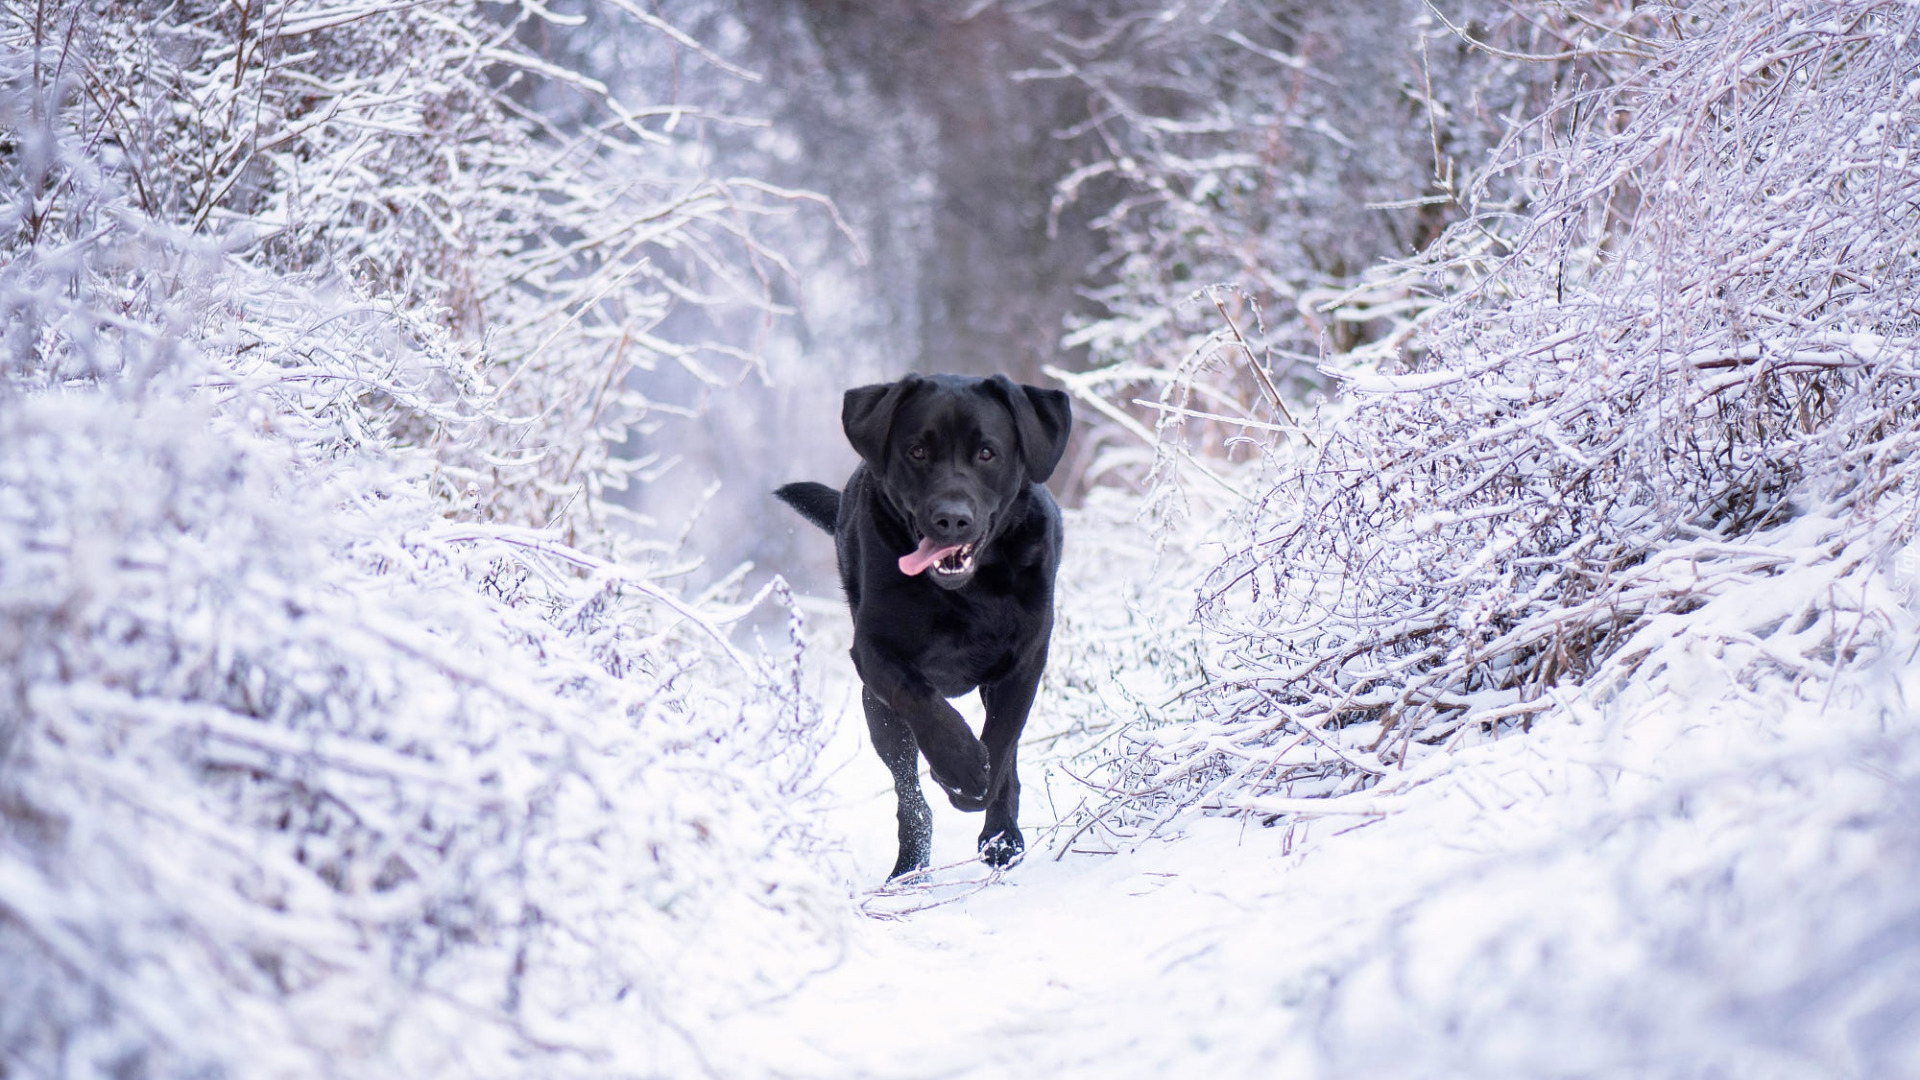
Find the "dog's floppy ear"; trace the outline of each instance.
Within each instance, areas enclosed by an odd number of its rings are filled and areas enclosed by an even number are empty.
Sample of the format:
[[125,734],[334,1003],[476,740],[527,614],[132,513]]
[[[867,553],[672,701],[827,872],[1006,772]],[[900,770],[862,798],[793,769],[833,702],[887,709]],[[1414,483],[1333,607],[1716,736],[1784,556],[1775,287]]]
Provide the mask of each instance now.
[[1070,401],[1066,392],[1013,383],[1006,375],[996,375],[987,381],[1004,399],[1013,416],[1029,478],[1035,483],[1044,483],[1051,475],[1065,451],[1071,427]]
[[884,471],[887,444],[894,414],[909,389],[923,380],[917,375],[909,374],[897,382],[856,387],[846,391],[843,400],[843,427],[850,444],[865,462],[877,472]]

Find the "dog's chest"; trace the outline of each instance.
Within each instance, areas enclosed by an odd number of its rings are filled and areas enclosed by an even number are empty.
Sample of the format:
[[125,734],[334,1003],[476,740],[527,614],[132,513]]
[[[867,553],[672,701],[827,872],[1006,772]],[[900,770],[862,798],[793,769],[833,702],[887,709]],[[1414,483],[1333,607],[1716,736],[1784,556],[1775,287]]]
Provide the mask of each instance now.
[[966,693],[980,685],[995,682],[1009,673],[1018,662],[1021,644],[1032,640],[1035,624],[1034,615],[1013,599],[1001,597],[971,598],[954,596],[923,609],[923,622],[913,650],[914,667],[944,696],[953,697]]

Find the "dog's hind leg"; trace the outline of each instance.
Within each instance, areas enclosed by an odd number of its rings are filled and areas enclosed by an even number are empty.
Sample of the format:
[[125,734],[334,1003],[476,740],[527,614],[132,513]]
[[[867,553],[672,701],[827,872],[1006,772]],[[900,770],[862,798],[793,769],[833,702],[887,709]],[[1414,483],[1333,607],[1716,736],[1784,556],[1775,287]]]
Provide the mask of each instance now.
[[910,727],[870,690],[863,688],[862,700],[874,748],[892,775],[897,799],[898,836],[898,857],[889,879],[926,868],[931,862],[932,834],[931,812],[921,789],[918,774],[918,749]]

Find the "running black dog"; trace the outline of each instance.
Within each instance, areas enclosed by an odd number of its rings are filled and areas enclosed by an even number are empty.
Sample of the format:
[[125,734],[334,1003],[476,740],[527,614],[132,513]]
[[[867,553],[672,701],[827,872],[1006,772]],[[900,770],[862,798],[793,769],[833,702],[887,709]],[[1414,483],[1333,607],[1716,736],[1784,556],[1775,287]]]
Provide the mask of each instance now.
[[[983,859],[998,868],[1012,864],[1025,850],[1017,822],[1019,787],[1015,754],[1046,660],[1053,619],[1053,589],[1064,533],[1060,511],[1044,484],[1063,455],[1072,419],[1066,393],[1016,384],[1006,377],[909,376],[897,382],[847,390],[841,419],[848,439],[862,459],[841,493],[819,483],[789,483],[775,495],[835,537],[839,569],[854,621],[853,662],[864,685],[863,702],[874,747],[892,774],[898,800],[899,854],[890,878],[927,867],[931,852],[931,814],[917,781],[916,749],[955,808],[987,812],[978,847]],[[981,690],[987,717],[978,740],[946,699]]]

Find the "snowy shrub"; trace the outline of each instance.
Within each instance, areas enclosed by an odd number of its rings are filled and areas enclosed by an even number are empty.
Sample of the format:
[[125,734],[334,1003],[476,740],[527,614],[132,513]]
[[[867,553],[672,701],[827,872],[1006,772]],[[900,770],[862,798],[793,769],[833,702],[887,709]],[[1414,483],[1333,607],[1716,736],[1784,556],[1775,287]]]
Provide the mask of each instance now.
[[[1575,1076],[1814,1078],[1911,1075],[1920,1064],[1920,983],[1912,976],[1920,956],[1920,838],[1911,809],[1920,790],[1920,733],[1910,721],[1916,622],[1863,541],[1834,559],[1810,559],[1726,588],[1691,613],[1656,615],[1566,708],[1542,719],[1524,745],[1486,746],[1418,796],[1401,821],[1433,847],[1501,832],[1498,854],[1407,891],[1369,934],[1355,934],[1321,972],[1290,987],[1325,1074],[1400,1077]],[[1772,546],[1806,549],[1833,535],[1838,523],[1811,513],[1784,527]],[[1405,874],[1418,879],[1424,855],[1411,844]]]
[[[1810,558],[1721,589],[1696,610],[1655,615],[1584,686],[1559,688],[1562,705],[1537,716],[1530,733],[1420,756],[1370,790],[1338,799],[1297,799],[1270,832],[1255,819],[1194,824],[1177,843],[1145,845],[1137,852],[1060,871],[1119,881],[1112,865],[1181,872],[1219,908],[1157,907],[1116,939],[1143,970],[1078,1010],[1081,1038],[1032,1038],[1007,1060],[1049,1060],[1068,1073],[1417,1078],[1559,1077],[1768,1078],[1906,1077],[1919,1067],[1920,854],[1913,799],[1920,794],[1920,736],[1910,705],[1920,693],[1913,565],[1882,573],[1867,535],[1833,558]],[[1762,541],[1781,550],[1813,551],[1842,524],[1808,512]]]
[[[5,907],[0,946],[11,985],[0,999],[0,1046],[29,1074],[121,1067],[180,1076],[217,1063],[255,1075],[353,1074],[376,1063],[403,1074],[558,1075],[568,1057],[636,1068],[673,1062],[689,1048],[669,1029],[735,1003],[710,962],[749,988],[783,986],[787,952],[753,944],[813,922],[777,785],[799,770],[756,767],[751,741],[790,745],[799,702],[777,698],[778,671],[744,658],[730,676],[769,701],[717,689],[729,661],[661,626],[648,641],[616,641],[637,613],[614,606],[616,575],[525,595],[571,607],[551,622],[476,592],[481,574],[570,569],[558,559],[503,563],[504,543],[433,525],[414,496],[411,513],[341,510],[345,490],[292,492],[282,453],[215,424],[189,399],[15,400],[0,409],[0,643],[9,719],[0,792]],[[570,1051],[536,1068],[523,1059],[534,1051]]]
[[512,97],[525,78],[592,86],[522,62],[513,35],[537,6],[44,5],[29,24],[8,13],[0,54],[0,828],[0,1056],[10,1074],[536,1076],[679,1073],[720,1067],[739,1050],[713,1037],[710,1024],[822,964],[836,927],[807,858],[817,843],[800,817],[821,732],[791,656],[747,655],[724,632],[751,607],[676,595],[672,548],[622,525],[601,496],[629,472],[610,453],[650,408],[625,388],[634,365],[670,361],[705,370],[697,352],[651,332],[674,303],[707,301],[750,253],[752,202],[685,172],[659,118],[595,97],[608,114],[569,133],[544,126]]
[[[1234,283],[1216,294],[1289,397],[1321,384],[1316,358],[1393,335],[1420,298],[1388,281],[1328,312],[1326,302],[1361,285],[1378,262],[1422,250],[1472,202],[1512,198],[1512,186],[1484,167],[1512,121],[1547,110],[1561,86],[1605,80],[1624,32],[1641,20],[1627,4],[1446,4],[1390,4],[1038,5],[1025,17],[1050,45],[1049,60],[1027,77],[1071,80],[1085,87],[1100,152],[1059,184],[1056,213],[1090,185],[1117,184],[1124,192],[1094,224],[1106,234],[1109,248],[1092,274],[1091,306],[1066,341],[1090,346],[1097,364],[1155,368],[1188,353],[1221,327],[1213,303],[1178,300],[1212,283]],[[1249,407],[1263,395],[1256,379],[1237,357],[1213,381]]]
[[[780,263],[752,241],[752,221],[784,207],[751,182],[716,182],[693,169],[698,154],[668,135],[683,107],[634,110],[594,82],[542,62],[514,44],[548,18],[539,5],[469,3],[329,5],[289,2],[246,6],[222,4],[51,5],[9,36],[47,92],[70,98],[70,125],[120,181],[131,210],[199,235],[216,235],[249,265],[326,283],[335,309],[306,315],[337,338],[315,345],[313,328],[281,311],[262,323],[299,326],[297,342],[249,324],[249,309],[226,313],[239,325],[207,329],[254,336],[232,345],[249,362],[293,369],[286,384],[329,347],[362,365],[345,397],[365,423],[351,438],[401,442],[433,453],[435,493],[487,519],[575,527],[606,508],[598,496],[644,465],[611,456],[627,430],[699,404],[649,402],[627,386],[630,371],[671,362],[718,389],[749,356],[662,339],[653,332],[679,304],[766,306],[764,280]],[[574,120],[563,129],[520,103],[519,97],[568,98]],[[432,372],[408,371],[395,353],[432,353]],[[58,216],[85,203],[55,197],[36,217]]]
[[[1871,0],[1818,4],[1763,1],[1644,9],[1643,64],[1606,85],[1569,87],[1549,112],[1518,126],[1495,158],[1523,199],[1486,206],[1396,273],[1401,286],[1435,293],[1409,321],[1404,349],[1362,348],[1327,365],[1347,394],[1294,463],[1276,462],[1244,516],[1245,534],[1201,591],[1201,618],[1214,648],[1196,722],[1137,740],[1113,782],[1147,801],[1281,812],[1289,797],[1354,792],[1395,775],[1425,751],[1518,723],[1551,706],[1555,686],[1583,681],[1661,613],[1691,611],[1734,584],[1769,576],[1785,566],[1904,543],[1914,534],[1917,395],[1913,372],[1920,173],[1913,169],[1920,105],[1912,7]],[[1829,535],[1783,543],[1776,530],[1815,509],[1835,523]],[[1853,646],[1829,634],[1796,654],[1822,655],[1831,672]]]

